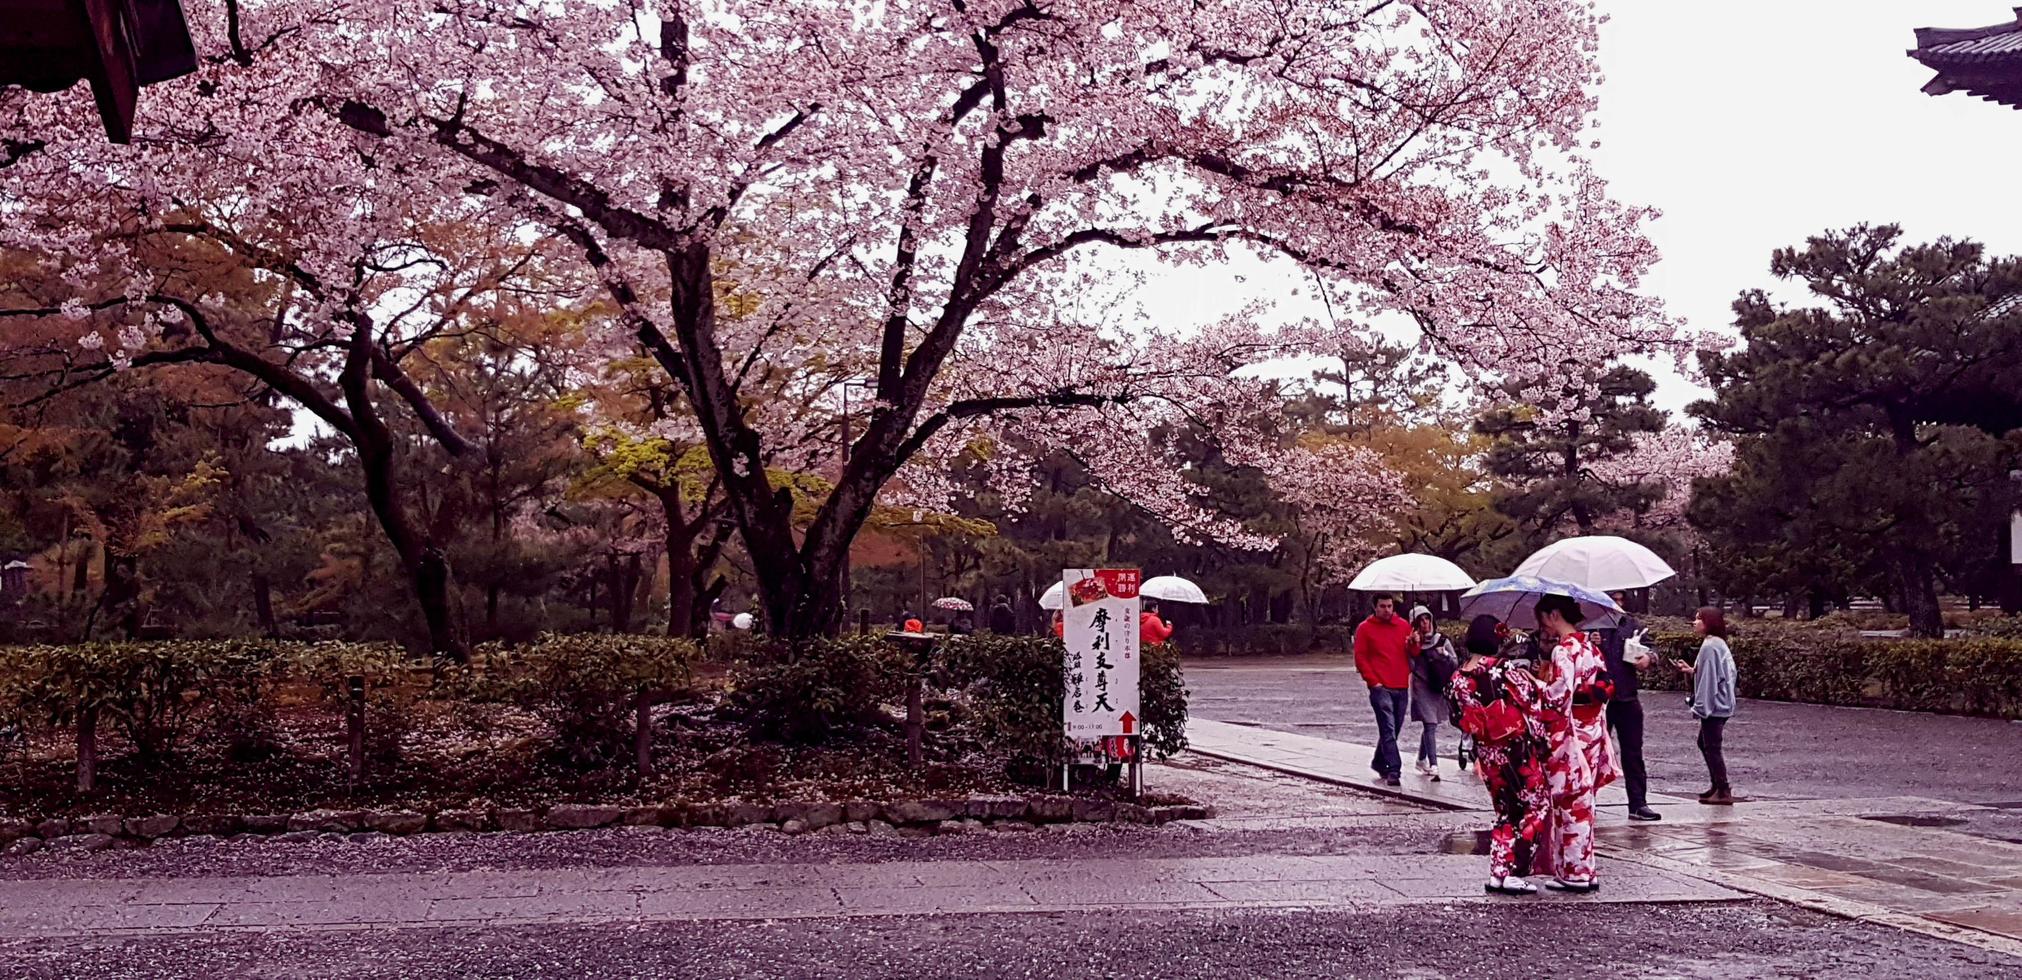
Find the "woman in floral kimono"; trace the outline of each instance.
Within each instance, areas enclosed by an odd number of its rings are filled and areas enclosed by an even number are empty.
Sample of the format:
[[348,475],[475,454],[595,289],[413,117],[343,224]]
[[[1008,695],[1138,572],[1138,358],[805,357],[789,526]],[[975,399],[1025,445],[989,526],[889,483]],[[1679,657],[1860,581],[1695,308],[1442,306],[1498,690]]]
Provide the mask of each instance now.
[[1477,769],[1491,797],[1496,819],[1490,837],[1490,874],[1484,890],[1497,894],[1532,895],[1538,890],[1525,879],[1534,847],[1543,845],[1541,836],[1550,803],[1545,780],[1545,742],[1539,712],[1542,689],[1528,668],[1519,662],[1499,657],[1498,622],[1486,614],[1473,619],[1464,642],[1466,658],[1447,685],[1459,726],[1475,740]]
[[1537,869],[1555,876],[1547,886],[1560,891],[1591,892],[1599,889],[1594,859],[1595,803],[1599,789],[1620,777],[1609,745],[1605,709],[1614,689],[1602,653],[1579,627],[1582,616],[1578,603],[1569,596],[1545,595],[1535,606],[1541,645],[1549,653],[1538,669],[1538,679],[1543,682],[1541,713],[1549,745],[1549,759],[1546,769],[1552,805],[1547,846]]

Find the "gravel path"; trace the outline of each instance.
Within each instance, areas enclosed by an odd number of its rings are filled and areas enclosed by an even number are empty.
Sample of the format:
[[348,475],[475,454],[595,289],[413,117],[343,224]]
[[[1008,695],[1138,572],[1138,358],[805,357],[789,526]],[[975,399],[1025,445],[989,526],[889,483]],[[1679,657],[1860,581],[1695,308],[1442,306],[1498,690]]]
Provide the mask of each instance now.
[[1611,907],[1603,916],[1550,906],[1469,908],[1431,906],[1372,913],[1255,912],[960,916],[595,927],[244,935],[152,941],[38,942],[0,945],[0,974],[29,978],[307,977],[517,978],[1088,977],[1366,977],[1507,980],[1511,977],[1602,975],[1639,978],[1826,977],[1842,980],[1915,976],[1955,978],[2022,977],[2022,962],[1985,951],[1759,902],[1721,905]]

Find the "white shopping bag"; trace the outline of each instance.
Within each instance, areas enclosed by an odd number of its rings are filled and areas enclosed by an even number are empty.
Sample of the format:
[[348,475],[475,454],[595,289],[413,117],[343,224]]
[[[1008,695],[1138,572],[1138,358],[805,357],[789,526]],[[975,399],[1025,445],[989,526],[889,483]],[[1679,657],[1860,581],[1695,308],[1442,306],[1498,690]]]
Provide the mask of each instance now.
[[1652,652],[1646,641],[1648,630],[1642,630],[1628,638],[1624,645],[1624,661],[1638,668],[1646,666],[1650,661]]

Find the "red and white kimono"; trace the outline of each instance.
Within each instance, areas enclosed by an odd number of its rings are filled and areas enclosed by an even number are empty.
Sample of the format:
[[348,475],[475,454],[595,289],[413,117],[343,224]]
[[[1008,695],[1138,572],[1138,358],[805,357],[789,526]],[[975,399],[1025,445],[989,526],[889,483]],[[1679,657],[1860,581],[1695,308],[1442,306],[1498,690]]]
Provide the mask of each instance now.
[[[1539,716],[1540,686],[1528,668],[1508,660],[1481,658],[1456,672],[1447,686],[1459,726],[1476,739],[1477,769],[1491,798],[1495,819],[1490,838],[1490,877],[1498,882],[1507,877],[1528,874],[1535,855],[1542,850],[1551,807],[1545,779],[1546,737]],[[1490,732],[1480,724],[1483,710],[1499,703],[1516,712],[1516,727]]]
[[1602,654],[1586,633],[1576,631],[1561,641],[1551,652],[1553,667],[1551,680],[1544,685],[1542,713],[1549,749],[1546,773],[1552,808],[1549,833],[1535,870],[1568,881],[1596,881],[1594,854],[1595,802],[1600,789],[1621,777],[1609,743],[1605,708],[1614,690]]

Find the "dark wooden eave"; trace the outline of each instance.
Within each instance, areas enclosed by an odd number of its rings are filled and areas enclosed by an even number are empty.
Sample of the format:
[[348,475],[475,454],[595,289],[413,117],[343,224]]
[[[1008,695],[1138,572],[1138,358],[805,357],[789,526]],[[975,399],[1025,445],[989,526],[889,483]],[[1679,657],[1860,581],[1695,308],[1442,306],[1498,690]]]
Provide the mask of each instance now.
[[115,142],[128,141],[139,88],[193,71],[198,63],[179,0],[0,0],[0,88],[17,85],[39,92],[57,92],[84,80],[90,84],[109,137]]
[[1937,96],[1958,91],[2015,108],[2022,108],[2022,7],[2017,7],[2015,21],[1981,28],[1963,29],[1920,28],[1915,31],[1917,46],[1906,54],[1938,73],[1922,90]]

